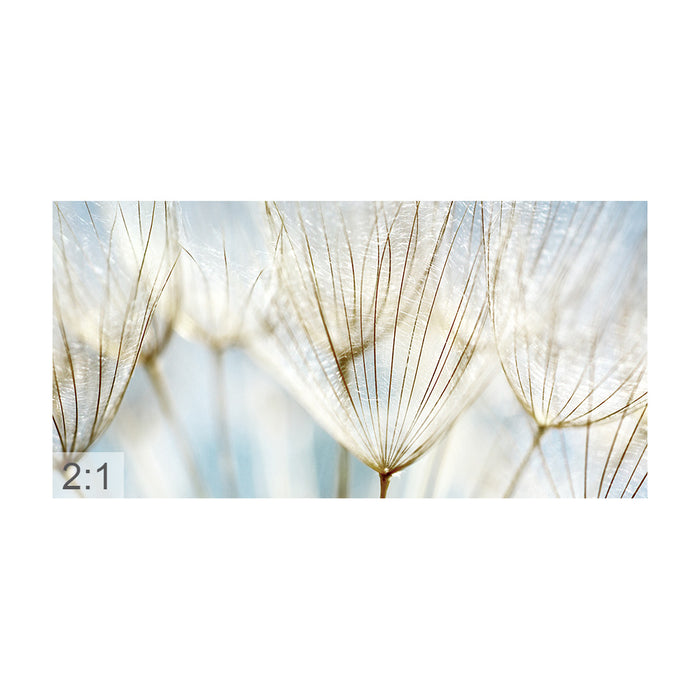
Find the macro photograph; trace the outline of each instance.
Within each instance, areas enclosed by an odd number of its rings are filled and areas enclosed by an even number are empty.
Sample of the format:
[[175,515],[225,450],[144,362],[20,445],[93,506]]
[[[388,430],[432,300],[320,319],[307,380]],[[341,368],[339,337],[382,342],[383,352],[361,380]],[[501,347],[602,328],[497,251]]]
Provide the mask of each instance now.
[[202,498],[647,498],[647,204],[639,201],[363,201],[352,202],[226,201],[53,202],[53,497]]

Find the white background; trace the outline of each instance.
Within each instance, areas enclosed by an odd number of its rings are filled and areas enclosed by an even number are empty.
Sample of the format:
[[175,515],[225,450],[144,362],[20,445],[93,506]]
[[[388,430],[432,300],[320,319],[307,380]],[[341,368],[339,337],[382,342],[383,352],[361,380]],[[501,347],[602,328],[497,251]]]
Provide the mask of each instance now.
[[[609,2],[564,3],[250,3],[94,3],[26,4],[5,9],[2,29],[3,313],[3,437],[6,445],[1,517],[2,696],[14,698],[407,698],[558,698],[697,697],[698,622],[698,338],[697,27],[683,4]],[[51,202],[55,199],[383,199],[392,198],[649,199],[651,498],[627,503],[531,501],[52,501],[50,476]]]

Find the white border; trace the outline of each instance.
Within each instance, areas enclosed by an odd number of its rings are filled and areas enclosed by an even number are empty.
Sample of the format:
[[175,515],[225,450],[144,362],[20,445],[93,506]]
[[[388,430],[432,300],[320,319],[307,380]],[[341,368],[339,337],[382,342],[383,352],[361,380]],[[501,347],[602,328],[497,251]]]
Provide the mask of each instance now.
[[[439,697],[687,697],[696,686],[692,636],[698,622],[696,556],[698,473],[694,398],[697,394],[697,108],[693,100],[697,59],[695,24],[670,2],[657,17],[639,6],[615,1],[583,5],[515,4],[346,5],[261,3],[224,9],[209,4],[153,7],[127,2],[100,11],[76,2],[13,8],[1,53],[8,70],[4,129],[3,306],[6,328],[2,362],[10,389],[2,409],[7,444],[2,517],[7,674],[0,680],[19,696],[64,698],[124,697]],[[253,502],[137,501],[72,503],[52,500],[43,457],[49,454],[51,203],[52,199],[166,197],[172,199],[365,198],[501,197],[649,199],[651,464],[649,502],[616,505],[539,502]]]

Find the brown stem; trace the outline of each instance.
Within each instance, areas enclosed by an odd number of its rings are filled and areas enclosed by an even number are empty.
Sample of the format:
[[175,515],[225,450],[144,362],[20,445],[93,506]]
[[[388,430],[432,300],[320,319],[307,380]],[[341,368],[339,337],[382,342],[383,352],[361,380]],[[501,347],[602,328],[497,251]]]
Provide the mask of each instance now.
[[162,412],[169,424],[172,433],[179,444],[179,448],[188,470],[189,475],[194,488],[195,495],[200,498],[207,496],[207,488],[196,462],[193,449],[188,440],[185,428],[175,410],[173,401],[168,390],[159,359],[155,357],[144,364],[148,376]]
[[540,443],[542,437],[549,426],[539,426],[533,437],[533,441],[530,448],[522,460],[505,493],[503,498],[510,498],[514,491],[525,469],[528,464],[533,453]]
[[349,468],[349,451],[342,445],[340,445],[340,449],[338,463],[338,477],[336,493],[337,498],[348,498]]
[[222,461],[221,468],[221,475],[228,491],[227,496],[236,498],[237,488],[235,476],[235,461],[228,433],[228,416],[226,396],[224,356],[224,350],[216,348],[214,352],[215,358],[215,376],[217,400],[217,421]]
[[380,498],[386,498],[389,484],[391,478],[391,474],[379,473],[380,483]]

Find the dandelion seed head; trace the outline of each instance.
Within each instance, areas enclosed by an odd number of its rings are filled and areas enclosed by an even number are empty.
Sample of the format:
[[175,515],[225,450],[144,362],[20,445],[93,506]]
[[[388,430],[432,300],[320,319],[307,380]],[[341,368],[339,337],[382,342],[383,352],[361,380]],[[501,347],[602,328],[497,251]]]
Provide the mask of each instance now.
[[176,257],[176,251],[170,240],[169,227],[175,214],[171,205],[153,202],[62,202],[54,204],[54,270],[53,381],[54,451],[80,453],[87,449],[109,424],[118,408],[134,369],[155,309],[172,270]]
[[444,433],[479,385],[479,342],[486,319],[486,289],[481,248],[481,215],[478,205],[461,203],[364,202],[360,203],[272,203],[267,206],[273,243],[272,292],[265,322],[270,334],[261,340],[257,349],[306,407],[330,433],[369,466],[381,473],[392,474],[413,463]]
[[180,300],[175,328],[182,335],[220,350],[245,342],[257,322],[252,309],[263,286],[257,284],[267,256],[265,233],[266,223],[263,204],[259,202],[182,202],[183,221],[181,240],[184,251],[178,265],[180,284],[185,291]]
[[485,226],[492,321],[502,367],[519,401],[541,427],[583,425],[591,421],[604,420],[646,399],[646,208],[643,202],[522,202],[492,204],[489,210],[489,225]]

